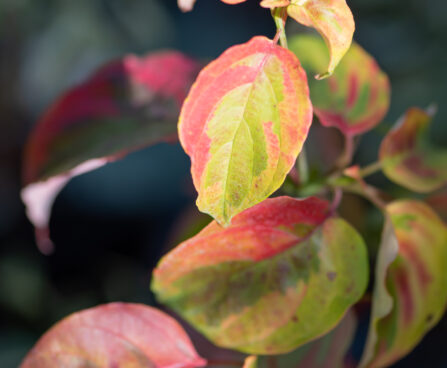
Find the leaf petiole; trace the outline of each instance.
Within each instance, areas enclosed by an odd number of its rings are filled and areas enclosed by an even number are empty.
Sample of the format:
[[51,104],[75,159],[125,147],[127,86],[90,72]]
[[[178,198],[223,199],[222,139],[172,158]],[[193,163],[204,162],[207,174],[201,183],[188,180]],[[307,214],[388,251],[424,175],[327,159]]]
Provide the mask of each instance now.
[[285,23],[288,15],[287,14],[287,9],[284,7],[279,7],[281,8],[276,8],[272,9],[272,16],[274,20],[275,24],[277,28],[277,33],[274,40],[275,41],[277,42],[279,36],[279,41],[281,46],[284,48],[288,49],[288,45],[287,40],[285,29]]
[[362,178],[364,178],[373,174],[374,174],[379,171],[382,170],[383,164],[384,163],[380,161],[376,161],[368,165],[363,168],[361,168],[359,172]]

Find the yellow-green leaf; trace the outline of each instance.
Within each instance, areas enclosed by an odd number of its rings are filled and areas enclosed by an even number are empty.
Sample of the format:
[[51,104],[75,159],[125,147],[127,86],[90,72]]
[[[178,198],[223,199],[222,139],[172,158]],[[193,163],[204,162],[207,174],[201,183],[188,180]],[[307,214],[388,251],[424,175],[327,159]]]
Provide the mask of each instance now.
[[197,204],[200,210],[210,214],[221,224],[228,224],[234,215],[263,200],[279,188],[293,165],[307,135],[312,119],[312,107],[310,101],[306,75],[294,54],[264,37],[255,37],[247,43],[230,48],[217,59],[204,68],[192,88],[183,106],[178,126],[181,144],[191,159],[191,170],[195,186],[199,194]]
[[352,13],[345,0],[291,0],[287,10],[289,15],[298,22],[306,26],[315,28],[322,36],[329,49],[330,57],[326,71],[321,71],[316,79],[322,79],[331,75],[338,64],[350,47],[355,29],[355,25]]

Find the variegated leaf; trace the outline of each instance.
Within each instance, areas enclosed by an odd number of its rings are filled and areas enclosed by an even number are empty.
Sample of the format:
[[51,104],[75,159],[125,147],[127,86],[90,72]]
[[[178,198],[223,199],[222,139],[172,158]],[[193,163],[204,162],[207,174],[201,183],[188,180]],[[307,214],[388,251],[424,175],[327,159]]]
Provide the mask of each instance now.
[[53,327],[42,337],[28,354],[19,368],[69,368],[92,367],[148,368],[191,368],[205,366],[207,362],[199,357],[183,328],[172,318],[154,308],[137,304],[111,303],[76,313],[62,320]]
[[182,108],[178,128],[181,143],[191,159],[194,184],[199,194],[197,202],[200,211],[211,214],[220,224],[228,224],[234,215],[263,200],[279,188],[293,165],[306,137],[312,120],[312,107],[310,102],[306,75],[294,54],[264,37],[255,37],[247,43],[232,47],[201,71]]
[[318,70],[317,79],[322,79],[331,75],[340,61],[351,46],[355,25],[352,13],[345,0],[290,0],[290,4],[287,9],[288,14],[298,22],[306,26],[315,28],[322,36],[329,50],[329,62],[327,67]]
[[263,202],[235,216],[230,227],[224,228],[213,222],[196,236],[181,244],[162,259],[154,272],[152,287],[159,300],[175,310],[217,345],[253,354],[274,354],[288,352],[326,333],[335,327],[350,306],[359,300],[367,286],[368,264],[364,242],[355,230],[341,219],[330,216],[327,202],[314,198],[299,200],[286,197],[277,197]]
[[[337,127],[346,135],[352,136],[363,133],[373,128],[381,122],[388,110],[390,102],[390,90],[389,81],[386,75],[379,67],[371,55],[354,42],[331,77],[323,81],[317,81],[309,79],[310,92],[315,114],[323,125]],[[290,48],[300,59],[306,71],[313,74],[322,69],[329,57],[327,50],[323,42],[318,37],[310,35],[300,35],[291,39],[289,43]]]
[[384,174],[391,180],[396,183],[416,192],[429,192],[438,189],[447,184],[447,149],[438,149],[429,146],[427,138],[427,131],[432,118],[433,112],[411,107],[384,139],[381,145],[379,154],[383,169]]
[[[445,271],[447,264],[447,227],[431,208],[422,202],[411,200],[393,202],[386,207],[386,212],[390,219],[393,229],[385,230],[377,266],[376,283],[373,298],[373,306],[369,336],[361,367],[375,368],[388,367],[411,351],[423,337],[441,318],[447,304],[447,275]],[[393,261],[396,241],[398,245],[398,257]]]

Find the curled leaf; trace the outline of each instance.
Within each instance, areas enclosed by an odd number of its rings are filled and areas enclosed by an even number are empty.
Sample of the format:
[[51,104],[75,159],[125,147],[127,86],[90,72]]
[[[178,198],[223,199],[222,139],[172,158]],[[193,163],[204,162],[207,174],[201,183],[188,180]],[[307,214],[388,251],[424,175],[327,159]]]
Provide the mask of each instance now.
[[[28,216],[37,229],[37,235],[46,233],[52,204],[57,194],[72,177],[97,168],[124,155],[128,152],[160,141],[176,139],[176,122],[181,105],[191,84],[199,70],[199,64],[179,52],[160,52],[141,58],[131,55],[110,63],[99,70],[87,81],[69,91],[56,102],[45,114],[34,129],[27,143],[23,165],[24,188],[22,192],[22,197],[27,207]],[[38,238],[41,246],[49,243],[46,236]]]
[[355,27],[353,16],[345,0],[290,0],[290,4],[287,8],[288,14],[298,22],[306,26],[315,28],[322,36],[329,50],[330,57],[326,72],[321,73],[316,76],[317,79],[323,79],[329,77],[334,71],[338,64],[350,47],[352,40]]
[[197,204],[200,210],[210,214],[221,224],[228,224],[234,215],[263,200],[279,188],[293,165],[307,135],[312,119],[312,107],[310,102],[306,76],[294,54],[264,37],[255,37],[247,43],[232,47],[201,71],[182,108],[178,127],[181,144],[191,159],[191,168],[194,184],[199,194]]
[[277,197],[263,202],[235,216],[230,227],[224,228],[213,222],[196,236],[181,244],[162,259],[154,272],[152,287],[159,300],[174,309],[217,345],[253,354],[275,354],[288,352],[326,333],[336,326],[349,307],[361,297],[367,285],[368,266],[365,245],[358,233],[343,220],[330,217],[328,202],[313,198],[301,200],[284,197]]
[[380,150],[379,157],[382,164],[384,174],[391,180],[396,183],[413,191],[425,193],[438,189],[447,184],[447,151],[428,146],[427,131],[431,121],[433,112],[411,107],[384,139],[381,145]]
[[[361,46],[354,42],[331,77],[323,81],[316,81],[309,78],[309,83],[311,99],[314,106],[314,112],[324,126],[336,127],[346,135],[351,136],[363,133],[373,128],[381,122],[388,110],[390,102],[390,87],[388,78],[378,65],[372,56],[365,51]],[[309,73],[314,74],[324,66],[329,57],[327,50],[322,40],[315,36],[309,35],[300,35],[289,40],[290,49],[299,57],[305,70]]]
[[394,305],[394,300],[387,287],[387,274],[390,266],[395,260],[398,255],[399,249],[399,245],[391,218],[386,215],[383,232],[376,263],[373,301],[369,331],[365,349],[362,359],[363,364],[369,362],[374,358],[376,346],[379,340],[377,328],[381,320],[391,313]]
[[180,368],[189,368],[205,366],[206,361],[199,357],[185,331],[173,318],[154,308],[137,304],[111,303],[72,314],[55,325],[42,337],[24,359],[20,368],[70,368],[87,367]]
[[[447,262],[447,227],[431,208],[422,202],[408,200],[393,202],[387,206],[386,212],[391,222],[386,225],[376,270],[376,284],[373,296],[373,303],[370,330],[361,367],[388,367],[411,351],[423,337],[442,317],[447,303],[447,276],[445,269]],[[398,253],[394,261],[396,244],[398,244]],[[386,229],[391,223],[393,229]]]

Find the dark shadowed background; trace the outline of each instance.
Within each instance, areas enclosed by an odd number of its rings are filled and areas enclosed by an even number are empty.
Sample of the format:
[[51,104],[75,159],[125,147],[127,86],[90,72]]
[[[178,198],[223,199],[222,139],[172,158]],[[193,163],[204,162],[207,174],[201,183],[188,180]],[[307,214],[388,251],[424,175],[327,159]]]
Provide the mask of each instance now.
[[[178,145],[163,144],[132,154],[125,159],[74,179],[57,198],[51,221],[51,231],[57,250],[51,257],[40,254],[35,245],[32,228],[26,217],[19,197],[22,149],[32,127],[51,102],[65,89],[84,80],[96,67],[109,60],[127,53],[143,54],[152,50],[174,48],[205,60],[216,57],[229,46],[246,41],[255,34],[274,35],[274,26],[268,11],[259,7],[257,0],[249,0],[245,5],[227,6],[216,0],[199,0],[193,13],[181,14],[174,0],[0,0],[0,368],[15,367],[43,332],[59,319],[72,312],[99,304],[117,300],[153,304],[154,299],[149,290],[150,273],[161,254],[176,243],[197,213],[194,207],[195,193],[189,176],[189,160]],[[413,105],[423,107],[435,102],[439,108],[432,131],[434,141],[445,146],[447,142],[447,4],[446,0],[349,0],[357,25],[355,39],[374,56],[392,80],[392,107],[382,126],[366,136],[356,159],[366,164],[375,160],[381,136],[405,109]],[[415,351],[395,367],[447,367],[447,318],[443,319]],[[382,176],[371,178],[380,185],[388,185]],[[364,336],[361,331],[355,345],[359,351]],[[373,244],[380,229],[377,225],[377,232],[367,240]],[[365,211],[366,205],[353,203],[356,209]]]

